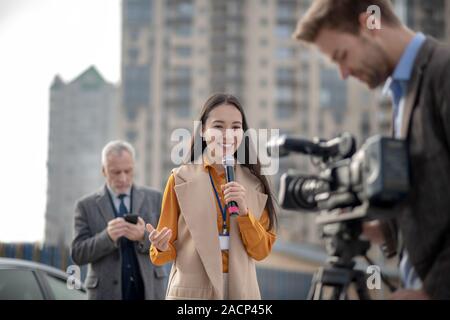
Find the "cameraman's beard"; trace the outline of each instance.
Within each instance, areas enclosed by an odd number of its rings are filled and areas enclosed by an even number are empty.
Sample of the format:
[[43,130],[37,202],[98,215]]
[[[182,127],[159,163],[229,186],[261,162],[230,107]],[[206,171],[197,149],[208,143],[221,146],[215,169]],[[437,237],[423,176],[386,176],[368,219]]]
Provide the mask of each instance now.
[[374,89],[382,85],[387,79],[391,75],[392,71],[389,65],[389,61],[387,53],[381,48],[378,44],[371,41],[366,41],[367,45],[367,58],[363,60],[362,65],[362,70],[364,70],[364,79],[360,79],[367,84],[370,89]]

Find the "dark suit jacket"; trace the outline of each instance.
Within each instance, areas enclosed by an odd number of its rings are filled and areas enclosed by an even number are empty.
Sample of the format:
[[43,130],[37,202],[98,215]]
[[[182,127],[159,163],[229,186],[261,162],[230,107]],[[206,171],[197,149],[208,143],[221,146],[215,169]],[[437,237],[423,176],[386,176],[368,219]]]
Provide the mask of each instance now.
[[[77,202],[74,227],[75,231],[71,249],[72,260],[79,265],[89,264],[85,284],[88,289],[88,299],[106,299],[110,300],[122,298],[121,283],[121,251],[117,244],[112,241],[106,231],[107,223],[116,217],[105,185],[97,192],[82,199]],[[149,258],[149,252],[150,244],[147,231],[145,231],[144,242],[135,242],[135,250],[144,286],[146,299],[165,299],[165,282],[168,272],[162,267],[153,265]],[[147,188],[133,186],[132,204],[133,212],[140,215],[146,223],[156,226],[158,222],[161,205],[161,192]]]
[[[396,224],[400,232],[403,244],[409,254],[412,263],[423,282],[425,291],[434,299],[450,299],[450,49],[440,44],[433,39],[427,38],[416,59],[412,77],[406,97],[401,132],[401,137],[406,139],[409,147],[411,178],[411,190],[407,198],[398,206],[399,213]],[[393,239],[392,234],[387,236]]]

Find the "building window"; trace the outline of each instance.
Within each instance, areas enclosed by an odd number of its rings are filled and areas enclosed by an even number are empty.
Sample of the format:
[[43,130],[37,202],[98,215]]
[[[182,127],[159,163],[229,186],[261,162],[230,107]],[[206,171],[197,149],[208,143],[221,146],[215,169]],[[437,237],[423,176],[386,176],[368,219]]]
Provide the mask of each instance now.
[[268,45],[268,39],[266,38],[261,38],[259,42],[260,46],[263,47],[267,47]]
[[264,27],[268,26],[269,22],[268,18],[266,17],[262,17],[260,20],[260,26],[263,27]]
[[280,83],[292,84],[293,86],[295,83],[295,72],[293,69],[284,67],[282,68],[278,68],[277,71],[277,81]]
[[292,86],[277,86],[276,93],[277,104],[278,103],[291,103],[294,99],[294,91]]
[[321,107],[326,108],[341,109],[345,109],[347,105],[347,83],[341,80],[338,73],[336,69],[326,68],[322,68],[320,72],[321,89],[320,92],[321,92],[320,99]]
[[151,73],[149,65],[143,65],[137,66],[131,65],[127,65],[125,69],[124,78],[123,91],[124,89],[124,103],[127,107],[132,108],[149,105],[151,84],[150,81],[150,73]]
[[276,37],[282,39],[286,39],[290,38],[294,31],[294,29],[292,25],[290,24],[279,24],[276,26],[275,33]]
[[205,35],[207,31],[205,27],[200,27],[196,30],[198,30],[198,34],[201,35]]
[[149,25],[151,21],[152,15],[152,0],[129,0],[124,2],[126,6],[126,21],[127,25],[134,25],[136,26]]
[[191,68],[189,67],[182,66],[174,68],[174,76],[178,79],[190,79],[191,73]]
[[239,14],[241,11],[241,2],[240,0],[238,1],[228,1],[227,4],[227,13],[232,16],[234,16],[239,15]]
[[188,37],[192,36],[193,32],[192,24],[190,23],[185,23],[181,24],[177,24],[179,25],[175,26],[174,31],[177,36],[184,37]]
[[277,12],[277,19],[280,20],[289,21],[296,20],[297,5],[295,1],[278,1]]
[[132,144],[136,142],[137,134],[135,130],[128,130],[126,133],[126,137],[127,141],[131,143]]
[[295,112],[295,105],[292,103],[278,103],[277,106],[277,118],[280,119],[289,119],[293,117]]
[[183,16],[192,17],[194,13],[194,7],[192,2],[182,2],[178,5],[177,10],[180,16]]
[[260,61],[260,66],[263,67],[263,68],[268,66],[268,60],[264,58],[263,57]]
[[260,87],[265,88],[267,87],[268,83],[267,79],[261,79],[260,82]]
[[190,104],[189,106],[190,101],[186,101],[186,102],[182,104],[176,109],[177,111],[177,115],[181,118],[189,118],[190,116]]
[[175,48],[176,55],[179,57],[186,58],[188,58],[192,56],[192,48],[187,46],[180,46]]
[[260,104],[260,108],[266,110],[268,105],[266,100],[261,100],[259,104]]
[[136,48],[129,48],[128,51],[128,59],[131,64],[136,64],[138,60],[139,56],[139,50]]
[[233,56],[239,55],[241,50],[240,49],[240,45],[238,43],[234,42],[228,42],[226,46],[226,51],[228,55]]
[[295,56],[295,51],[293,48],[285,47],[278,47],[276,50],[276,58],[279,59],[289,59]]

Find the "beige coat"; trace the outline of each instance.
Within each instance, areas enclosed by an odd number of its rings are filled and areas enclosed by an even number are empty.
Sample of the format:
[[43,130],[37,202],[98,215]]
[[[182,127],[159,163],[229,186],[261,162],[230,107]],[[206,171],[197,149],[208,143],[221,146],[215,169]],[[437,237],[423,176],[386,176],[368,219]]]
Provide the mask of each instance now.
[[[219,244],[217,224],[217,214],[214,195],[210,185],[208,173],[202,165],[190,164],[181,166],[173,171],[175,179],[175,190],[181,211],[178,223],[178,233],[175,245],[177,255],[170,274],[166,296],[167,299],[223,299],[223,289],[222,258]],[[228,299],[261,299],[254,261],[247,253],[242,243],[236,218],[232,216],[230,225],[229,274],[228,272],[229,286]],[[249,209],[255,217],[259,219],[266,205],[267,195],[261,192],[263,185],[247,168],[237,165],[235,174],[237,182],[241,183],[247,190],[247,202]]]

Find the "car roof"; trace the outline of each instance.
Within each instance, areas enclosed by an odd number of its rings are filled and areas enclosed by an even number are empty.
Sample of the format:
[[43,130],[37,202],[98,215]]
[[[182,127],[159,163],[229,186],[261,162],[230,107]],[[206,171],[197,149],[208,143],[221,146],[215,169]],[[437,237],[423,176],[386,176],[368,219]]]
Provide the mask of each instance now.
[[56,276],[63,277],[65,280],[68,276],[66,273],[59,269],[44,264],[26,260],[11,258],[0,258],[0,269],[6,267],[10,267],[27,269],[38,270],[46,272]]

